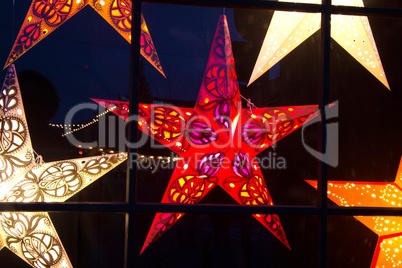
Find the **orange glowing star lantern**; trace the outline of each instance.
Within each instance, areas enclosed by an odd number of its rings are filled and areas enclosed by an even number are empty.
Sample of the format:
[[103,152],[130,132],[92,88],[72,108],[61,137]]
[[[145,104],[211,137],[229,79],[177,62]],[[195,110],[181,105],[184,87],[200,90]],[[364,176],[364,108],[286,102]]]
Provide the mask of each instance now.
[[[271,21],[253,71],[248,84],[252,83],[318,30],[320,26],[321,15],[317,13],[311,13],[280,11],[275,11]],[[331,15],[331,34],[332,38],[373,75],[386,87],[390,90],[375,42],[367,16]],[[363,7],[364,5],[362,0],[332,0],[333,5],[339,5]],[[296,2],[302,3],[320,4],[321,0],[300,0]],[[281,2],[294,2],[294,0],[278,0]]]
[[[88,5],[91,7],[100,15],[122,36],[129,42],[131,42],[132,10],[132,0],[36,0],[32,0],[31,5],[7,60],[5,66],[6,67],[15,61],[27,51],[51,33],[81,10]],[[141,14],[141,24],[140,51],[143,56],[151,64],[165,77],[161,64],[144,18]]]
[[[127,154],[114,154],[44,163],[35,159],[23,105],[17,75],[13,64],[8,69],[0,96],[0,144],[1,152],[0,189],[0,202],[63,202],[92,183],[125,160]],[[33,267],[72,267],[72,266],[55,229],[47,212],[26,212],[0,211],[0,249],[6,247],[26,262]]]
[[[179,155],[179,159],[163,197],[161,203],[178,204],[192,204],[199,203],[214,187],[219,186],[240,204],[245,205],[273,205],[265,180],[256,159],[256,155],[303,125],[317,110],[317,106],[272,107],[253,109],[242,109],[240,95],[226,16],[222,15],[216,31],[198,98],[194,108],[186,108],[163,105],[139,104],[139,112],[140,120],[138,124],[141,130]],[[154,219],[141,252],[154,242],[182,217],[185,213],[177,212],[175,213],[157,213]],[[277,215],[255,214],[253,216],[286,246],[289,247],[283,228]],[[113,107],[113,101],[95,100],[109,109]],[[112,111],[120,115],[119,108]],[[116,103],[116,108],[121,104]]]
[[[332,181],[328,181],[328,197],[338,205],[347,207],[352,206],[389,207],[402,207],[402,157],[399,168],[394,182],[378,182]],[[381,267],[402,267],[402,217],[394,216],[356,216],[354,217],[373,231],[379,236],[370,268]],[[308,183],[317,189],[317,181],[308,181]]]

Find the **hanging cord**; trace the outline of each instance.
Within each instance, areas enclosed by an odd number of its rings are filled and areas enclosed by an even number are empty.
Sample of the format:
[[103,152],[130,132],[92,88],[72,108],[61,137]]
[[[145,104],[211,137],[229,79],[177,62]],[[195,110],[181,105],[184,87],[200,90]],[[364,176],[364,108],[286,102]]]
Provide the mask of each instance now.
[[[249,108],[250,114],[253,114],[253,110],[251,109],[255,108],[256,110],[257,106],[252,102],[251,103],[251,99],[246,98],[242,95],[240,93],[241,98],[245,100],[246,102],[247,100],[247,107]],[[272,148],[275,152],[276,146],[277,148],[277,143],[275,143],[271,145]]]
[[252,101],[251,103],[251,99],[246,98],[242,95],[240,93],[241,98],[245,100],[247,103],[247,107],[248,107],[251,114],[253,113],[252,109],[254,108],[258,108],[257,107]]
[[35,158],[35,164],[38,165],[42,165],[44,162],[42,156],[38,154],[34,149],[33,151]]
[[226,8],[224,6],[223,9],[223,15],[227,15],[224,13],[226,12]]

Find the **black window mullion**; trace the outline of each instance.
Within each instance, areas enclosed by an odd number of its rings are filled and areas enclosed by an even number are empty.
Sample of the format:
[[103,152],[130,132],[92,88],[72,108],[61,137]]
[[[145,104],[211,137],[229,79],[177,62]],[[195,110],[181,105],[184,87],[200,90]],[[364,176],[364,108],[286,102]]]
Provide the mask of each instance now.
[[[131,141],[127,150],[129,154],[127,166],[126,199],[128,206],[128,211],[126,211],[126,229],[125,250],[124,254],[125,256],[124,263],[125,267],[134,267],[137,259],[138,259],[136,235],[136,221],[137,217],[136,212],[136,190],[137,172],[136,165],[130,165],[130,155],[137,153],[137,148],[130,145],[137,144],[138,139],[137,132],[137,121],[131,121],[129,124],[128,140]],[[142,0],[132,0],[132,18],[130,56],[130,72],[129,77],[130,81],[129,96],[130,100],[129,109],[131,115],[138,115],[138,108],[140,84],[140,45],[141,23],[141,10]]]
[[[331,19],[331,12],[332,0],[322,0],[321,26],[320,73],[320,86],[321,96],[319,106],[321,117],[320,141],[321,152],[326,152],[327,131],[326,126],[326,113],[325,108],[329,101],[329,88],[330,66],[330,57],[331,27],[330,23]],[[317,198],[318,196],[318,205],[320,209],[319,219],[320,219],[319,223],[318,248],[318,267],[326,267],[327,261],[327,219],[328,215],[327,192],[327,167],[324,161],[321,161],[320,170],[320,174],[321,179],[318,179]]]

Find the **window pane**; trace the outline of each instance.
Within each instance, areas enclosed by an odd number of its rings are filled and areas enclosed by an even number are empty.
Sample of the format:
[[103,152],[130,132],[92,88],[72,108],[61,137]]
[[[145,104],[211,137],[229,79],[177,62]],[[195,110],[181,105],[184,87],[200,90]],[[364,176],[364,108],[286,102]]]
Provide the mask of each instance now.
[[[402,26],[402,20],[371,17],[356,17],[345,16],[333,19],[333,31],[331,47],[331,58],[330,97],[332,101],[337,101],[339,106],[339,117],[333,122],[339,125],[339,166],[329,168],[329,179],[332,183],[329,187],[331,201],[346,206],[375,206],[398,207],[401,198],[398,186],[398,168],[400,161],[400,138],[401,133],[399,116],[401,95],[399,77],[401,71],[398,62],[402,59],[402,55],[399,48],[402,40],[398,33]],[[369,31],[350,33],[346,31],[342,33],[344,39],[335,32],[341,20],[345,23],[351,22],[358,28],[358,22],[369,22],[371,30],[375,43],[371,40]]]
[[361,223],[351,216],[350,217],[344,216],[332,216],[328,218],[328,241],[327,267],[370,267],[373,255],[376,247],[377,235]]
[[[309,267],[315,266],[317,250],[317,218],[313,216],[280,215],[291,247],[291,251],[275,238],[252,217],[245,214],[186,214],[177,224],[147,248],[143,252],[138,259],[139,266],[160,266],[195,267],[228,266],[257,267],[262,265],[266,267],[279,267],[297,265]],[[154,215],[140,213],[138,217],[139,227],[138,225],[139,240],[136,255],[140,251]]]

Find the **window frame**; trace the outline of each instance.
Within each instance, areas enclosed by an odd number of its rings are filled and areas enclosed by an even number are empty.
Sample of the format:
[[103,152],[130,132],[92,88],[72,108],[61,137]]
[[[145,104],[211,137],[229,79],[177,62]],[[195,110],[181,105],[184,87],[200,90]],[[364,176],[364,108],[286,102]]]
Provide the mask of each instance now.
[[[348,216],[359,215],[368,216],[377,215],[398,216],[402,215],[402,208],[347,207],[329,207],[327,203],[327,165],[323,162],[320,168],[321,178],[318,182],[317,197],[318,202],[317,206],[293,206],[289,205],[259,206],[207,204],[182,205],[170,204],[145,203],[137,202],[136,197],[136,164],[131,169],[127,163],[126,203],[105,203],[101,202],[87,203],[0,203],[0,211],[36,211],[59,212],[88,212],[125,213],[126,218],[125,267],[136,267],[139,257],[138,252],[138,245],[142,242],[137,240],[136,227],[137,214],[141,212],[175,212],[198,213],[263,213],[268,214],[311,215],[318,216],[319,225],[317,246],[318,250],[317,267],[327,267],[327,224],[328,216]],[[321,13],[320,86],[320,99],[319,108],[325,119],[325,106],[329,104],[330,80],[330,19],[332,14],[362,15],[392,18],[402,18],[402,9],[371,7],[332,6],[331,0],[322,0],[322,4],[306,4],[251,0],[205,0],[201,1],[193,0],[133,0],[133,23],[132,31],[133,41],[130,48],[130,74],[129,78],[130,106],[130,111],[138,111],[138,93],[140,81],[140,19],[142,2],[187,5],[219,7],[254,8],[288,11],[316,12]],[[326,130],[325,124],[322,123],[320,147],[324,149]],[[129,133],[137,133],[137,124],[129,124]],[[129,135],[131,144],[136,141],[136,135]],[[130,147],[127,153],[137,153],[136,149]]]

